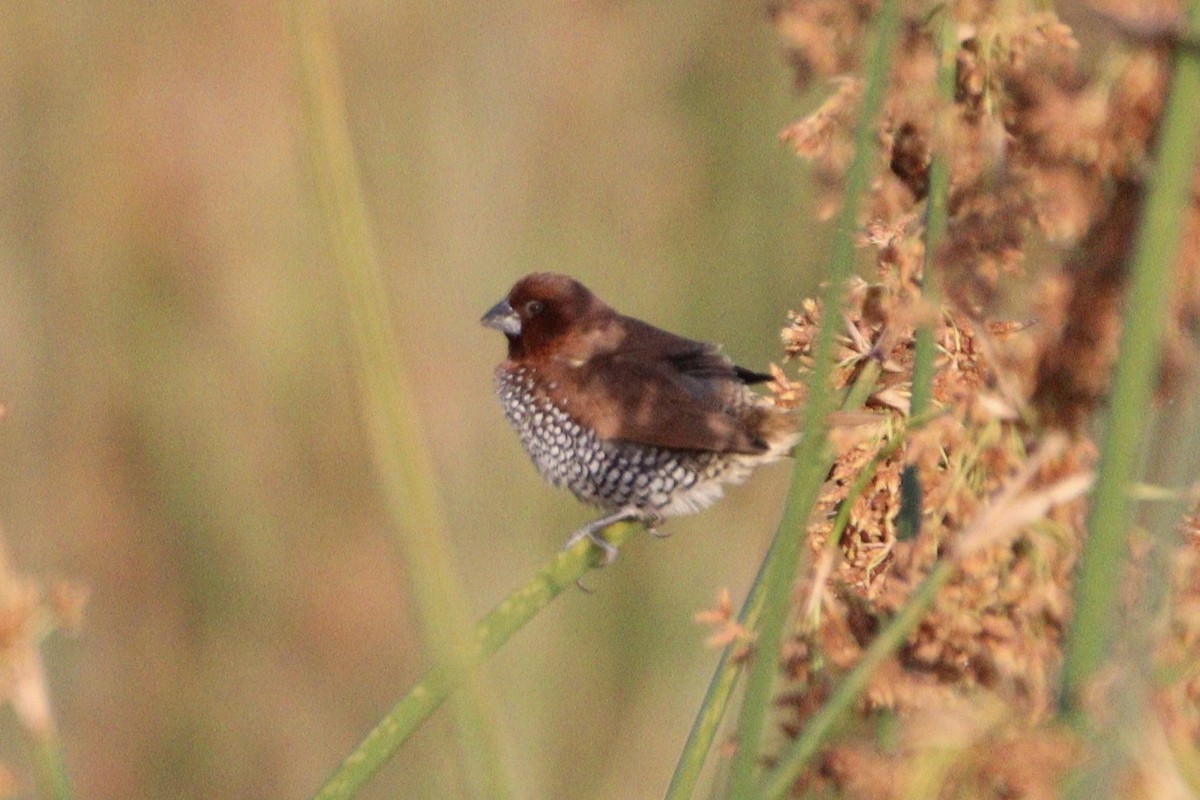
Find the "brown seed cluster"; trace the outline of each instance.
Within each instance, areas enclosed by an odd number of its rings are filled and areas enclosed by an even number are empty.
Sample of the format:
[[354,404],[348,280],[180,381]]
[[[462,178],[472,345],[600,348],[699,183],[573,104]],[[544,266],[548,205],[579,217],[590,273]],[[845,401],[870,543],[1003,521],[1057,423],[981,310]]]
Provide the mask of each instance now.
[[[876,674],[858,709],[863,730],[838,739],[802,777],[797,788],[859,798],[924,796],[1049,798],[1058,796],[1060,780],[1085,757],[1082,744],[1055,722],[1055,695],[1070,607],[1071,579],[1085,531],[1085,490],[1097,449],[1081,432],[1106,392],[1117,343],[1124,280],[1164,99],[1170,49],[1157,37],[1110,36],[1104,56],[1085,63],[1072,31],[1049,13],[982,1],[950,4],[957,31],[954,103],[943,107],[936,93],[939,18],[912,14],[906,21],[880,130],[878,175],[865,209],[863,245],[875,252],[876,276],[853,283],[845,309],[834,312],[806,299],[783,330],[785,352],[805,372],[820,325],[839,330],[834,386],[850,385],[870,358],[879,358],[883,372],[867,405],[886,421],[832,434],[839,455],[809,529],[813,568],[801,578],[799,623],[785,653],[782,727],[797,732],[939,559],[954,558],[959,569],[896,657]],[[838,180],[851,156],[850,135],[863,90],[859,74],[864,32],[877,4],[792,0],[772,9],[800,83],[830,80],[830,96],[812,115],[786,128],[781,137],[811,164],[828,194],[820,210],[825,216],[840,202]],[[1200,731],[1200,526],[1193,518],[1179,550],[1153,663],[1171,676],[1155,689],[1157,748],[1192,747]],[[1192,206],[1176,282],[1162,385],[1167,392],[1192,373],[1200,306],[1200,200]],[[922,298],[923,215],[933,152],[950,157],[949,232],[933,260],[948,302],[937,307]],[[907,433],[915,327],[933,322],[938,346],[932,397],[947,414]],[[902,474],[919,476],[921,528],[915,538],[898,539]],[[1160,796],[1150,783],[1150,755],[1126,777],[1131,797]],[[772,388],[781,404],[803,402],[802,384],[776,373]],[[850,518],[839,540],[829,544],[833,519],[847,502]],[[1017,292],[1039,299],[1010,322],[996,317],[1021,306]],[[869,469],[875,470],[861,495],[849,497],[850,486]],[[879,461],[889,441],[906,434],[905,446]],[[877,733],[885,718],[896,726],[886,738]],[[1049,435],[1055,427],[1073,432],[1070,438]]]
[[[953,551],[969,527],[1027,464],[1039,441],[1020,393],[1032,384],[1030,331],[1014,325],[980,326],[954,311],[945,311],[939,330],[939,356],[933,389],[935,402],[950,413],[909,434],[907,448],[882,461],[862,494],[851,500],[849,522],[838,546],[837,566],[822,585],[806,589],[819,600],[810,604],[816,624],[803,634],[802,650],[815,650],[848,668],[883,620],[899,609],[935,561]],[[995,545],[976,550],[962,560],[960,572],[910,642],[901,658],[923,684],[929,681],[1004,688],[1023,708],[1046,710],[1048,685],[1069,604],[1068,579],[1083,522],[1081,502],[1058,505],[1037,530],[1023,531]],[[912,363],[913,325],[894,314],[886,323],[871,323],[867,311],[878,288],[894,297],[896,273],[873,286],[857,281],[843,323],[847,332],[839,341],[837,384],[848,384],[878,344],[884,342],[882,379],[867,405],[890,414],[887,422],[867,431],[859,428],[833,434],[839,453],[809,535],[819,565],[830,524],[853,484],[890,440],[903,432]],[[901,473],[908,464],[916,468],[924,494],[921,535],[910,541],[897,541],[895,519],[900,507]],[[1078,438],[1031,480],[1031,486],[1048,486],[1091,469],[1095,448]],[[783,333],[789,353],[804,362],[820,321],[820,308],[810,302]],[[871,703],[881,707],[905,707],[909,687],[888,677],[871,694]],[[806,678],[803,662],[796,663],[798,680]]]
[[[1096,408],[1106,389],[1120,324],[1117,315],[1142,196],[1142,180],[1151,166],[1168,73],[1170,20],[1178,19],[1179,7],[1160,9],[1149,19],[1126,16],[1108,25],[1127,32],[1085,70],[1073,32],[1051,13],[983,2],[952,3],[957,35],[954,103],[945,107],[936,94],[939,16],[911,16],[905,23],[880,131],[881,168],[868,205],[867,224],[887,226],[908,238],[921,236],[917,215],[927,192],[931,152],[950,154],[949,234],[934,258],[954,306],[974,318],[987,317],[1005,302],[1003,287],[1021,286],[1049,299],[1037,312],[1042,349],[1034,405],[1051,424],[1077,429]],[[862,93],[858,59],[874,3],[834,4],[797,0],[776,5],[772,12],[803,86],[822,79],[834,87],[817,111],[785,129],[780,137],[814,166],[814,178],[825,190],[818,215],[828,218],[840,201],[840,176],[852,154],[851,129]],[[1200,318],[1200,194],[1190,213],[1163,376],[1165,389],[1187,361]],[[1028,276],[1024,269],[1031,250],[1074,248],[1061,267]],[[909,258],[923,261],[923,248],[908,244]]]

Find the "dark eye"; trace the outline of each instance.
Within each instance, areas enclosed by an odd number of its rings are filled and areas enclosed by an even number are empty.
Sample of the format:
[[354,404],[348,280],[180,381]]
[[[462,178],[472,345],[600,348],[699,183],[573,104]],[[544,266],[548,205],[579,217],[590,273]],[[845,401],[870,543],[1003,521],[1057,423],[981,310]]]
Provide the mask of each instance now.
[[544,304],[540,301],[536,300],[532,300],[526,303],[525,308],[526,315],[529,317],[533,317],[542,313],[544,309]]

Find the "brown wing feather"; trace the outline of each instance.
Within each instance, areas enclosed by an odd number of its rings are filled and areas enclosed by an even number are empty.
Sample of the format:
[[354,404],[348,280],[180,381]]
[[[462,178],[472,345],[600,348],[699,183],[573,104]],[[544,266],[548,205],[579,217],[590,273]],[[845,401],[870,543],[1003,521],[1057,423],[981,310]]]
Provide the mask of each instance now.
[[750,428],[748,419],[761,419],[762,413],[749,413],[742,395],[747,391],[737,368],[711,344],[686,339],[625,316],[618,326],[594,329],[573,347],[565,348],[575,355],[561,357],[553,368],[555,382],[561,385],[561,397],[570,398],[572,405],[566,410],[582,424],[595,430],[599,438],[672,448],[724,452],[761,453],[767,448]]
[[717,345],[682,337],[631,317],[619,317],[619,329],[625,335],[612,346],[612,354],[632,358],[667,361],[682,373],[699,378],[739,379],[738,370],[730,359],[720,353]]

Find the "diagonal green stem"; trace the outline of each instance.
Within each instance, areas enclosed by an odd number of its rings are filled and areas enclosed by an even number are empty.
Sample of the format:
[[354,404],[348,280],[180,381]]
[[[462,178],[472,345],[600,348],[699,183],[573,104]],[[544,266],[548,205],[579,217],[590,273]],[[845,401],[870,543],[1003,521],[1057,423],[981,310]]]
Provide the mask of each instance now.
[[807,520],[817,499],[828,468],[826,420],[833,403],[827,386],[833,363],[835,322],[840,316],[846,290],[846,282],[853,270],[859,209],[869,185],[877,154],[874,144],[876,118],[882,106],[900,22],[899,0],[884,0],[875,24],[874,43],[868,62],[864,98],[854,137],[855,154],[847,173],[845,197],[831,257],[827,289],[822,302],[826,317],[817,338],[805,423],[805,435],[800,445],[784,515],[764,568],[764,608],[757,636],[756,656],[749,671],[738,727],[738,747],[731,766],[730,797],[746,798],[752,789],[776,672],[776,658],[789,611],[790,588],[800,565]]
[[[380,491],[396,541],[401,548],[422,633],[437,669],[460,677],[470,657],[465,593],[455,569],[431,461],[419,431],[420,418],[391,324],[387,284],[380,269],[349,130],[326,0],[293,0],[287,6],[298,71],[298,90],[303,114],[302,143],[306,146],[314,193],[342,297],[347,328],[346,335]],[[455,701],[452,708],[464,774],[476,794],[498,799],[511,796],[489,712],[490,698],[479,680],[468,679],[465,696]]]
[[56,732],[51,732],[46,735],[34,735],[35,758],[38,770],[38,782],[42,796],[48,800],[71,800],[72,796],[70,783],[63,756],[61,741]]
[[[935,125],[932,138],[935,147],[930,164],[925,230],[925,253],[921,281],[923,306],[940,316],[941,294],[937,276],[934,270],[936,253],[946,234],[948,222],[948,201],[950,177],[950,154],[935,148],[949,141],[944,129],[947,125]],[[919,326],[916,332],[910,413],[915,416],[921,414],[931,402],[936,348],[937,319]],[[948,124],[951,119],[942,115],[953,113],[956,70],[956,55],[958,47],[955,21],[950,6],[942,7],[940,54],[938,72],[938,120]]]
[[[742,642],[733,642],[726,647],[719,661],[680,757],[664,800],[685,800],[691,798],[741,671],[742,661],[733,659]],[[752,630],[758,622],[764,599],[763,591],[766,560],[760,567],[737,621],[745,630]]]
[[[732,659],[739,642],[728,645],[719,661],[679,759],[665,798],[669,800],[684,800],[691,797],[741,671],[742,663]],[[753,630],[757,625],[763,605],[766,568],[771,559],[769,553],[760,568],[737,620],[744,629]],[[871,358],[865,365],[843,401],[842,408],[847,411],[860,408],[873,391],[880,372],[879,362]]]
[[[702,769],[741,671],[741,663],[732,659],[739,643],[733,643],[727,647],[718,664],[673,775],[665,800],[686,800],[692,797]],[[903,444],[907,436],[941,414],[937,412],[910,421],[905,431],[884,445],[848,491],[843,507],[848,519],[848,510],[865,489],[880,464],[895,453]],[[738,617],[739,624],[746,629],[754,628],[762,611],[765,559]],[[878,362],[871,362],[862,372],[843,405],[844,411],[859,408],[875,385],[879,372]],[[840,513],[830,537],[831,545],[836,546],[835,536],[840,536],[839,522],[843,528],[846,520]]]
[[937,563],[898,613],[874,639],[859,661],[817,713],[806,723],[802,732],[779,757],[778,765],[769,778],[758,798],[781,798],[787,793],[811,758],[815,755],[830,733],[866,687],[878,666],[899,648],[919,622],[936,597],[938,591],[954,573],[955,564],[950,560],[942,560]]
[[[1127,535],[1133,511],[1129,488],[1136,475],[1140,454],[1144,453],[1147,412],[1160,362],[1161,343],[1171,279],[1181,251],[1181,221],[1190,201],[1200,139],[1200,53],[1180,47],[1175,54],[1175,70],[1163,119],[1157,159],[1133,253],[1122,335],[1094,500],[1088,523],[1088,533],[1075,590],[1075,609],[1066,644],[1062,701],[1065,711],[1078,713],[1082,694],[1110,654],[1116,637]],[[1200,37],[1200,1],[1190,3],[1189,36]]]
[[[938,276],[935,271],[936,256],[947,232],[951,155],[948,149],[950,144],[949,128],[957,111],[954,100],[956,78],[957,26],[951,5],[940,6],[941,15],[937,91],[938,104],[932,134],[932,143],[924,237],[924,260],[921,278],[921,301],[928,319],[915,330],[910,415],[921,415],[932,403],[938,330],[942,320],[941,293]],[[918,536],[922,519],[923,489],[917,469],[910,465],[904,469],[901,478],[900,509],[896,517],[897,537],[903,541]]]
[[[599,554],[588,541],[584,541],[557,555],[523,586],[508,596],[475,626],[468,645],[456,664],[435,666],[408,692],[345,759],[315,796],[313,800],[343,800],[354,796],[356,792],[465,679],[470,670],[496,651],[565,589],[570,588],[585,572],[596,564]],[[606,540],[616,548],[642,527],[634,524],[621,524],[608,529]]]

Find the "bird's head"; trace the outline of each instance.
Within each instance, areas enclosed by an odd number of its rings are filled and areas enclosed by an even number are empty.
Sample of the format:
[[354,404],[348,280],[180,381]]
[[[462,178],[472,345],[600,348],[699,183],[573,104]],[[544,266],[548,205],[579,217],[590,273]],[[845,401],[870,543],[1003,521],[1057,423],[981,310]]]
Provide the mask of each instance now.
[[534,273],[519,280],[511,289],[506,297],[490,309],[480,320],[483,325],[501,330],[509,341],[509,358],[528,357],[545,353],[562,344],[569,335],[586,330],[593,321],[612,313],[611,309],[579,282],[565,275],[549,273]]

